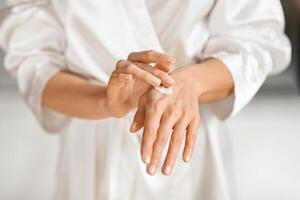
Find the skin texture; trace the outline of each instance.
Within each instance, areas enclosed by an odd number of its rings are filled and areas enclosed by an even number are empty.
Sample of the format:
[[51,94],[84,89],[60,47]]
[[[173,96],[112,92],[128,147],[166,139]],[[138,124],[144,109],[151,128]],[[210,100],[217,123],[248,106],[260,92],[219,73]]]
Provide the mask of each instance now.
[[[197,135],[197,130],[200,123],[199,104],[204,103],[209,103],[224,99],[233,93],[233,80],[231,75],[227,68],[223,63],[216,59],[211,59],[199,64],[184,66],[177,69],[168,74],[172,67],[175,63],[175,59],[170,56],[153,51],[144,51],[131,53],[126,60],[121,60],[117,62],[115,71],[112,73],[107,87],[92,84],[77,75],[66,72],[60,72],[48,82],[43,95],[43,106],[62,113],[69,116],[86,119],[101,119],[111,117],[123,117],[134,108],[138,107],[133,123],[131,127],[131,132],[136,132],[143,128],[141,151],[141,155],[142,159],[147,166],[147,171],[150,175],[154,175],[161,160],[165,160],[162,169],[162,173],[166,175],[170,175],[173,169],[180,147],[184,145],[183,159],[186,163],[191,160]],[[163,94],[153,89],[153,86],[173,87],[173,94],[169,95]],[[166,158],[162,158],[162,152],[168,145],[168,150]],[[155,67],[148,66],[154,63]]]
[[[84,78],[72,73],[61,71],[49,80],[43,92],[42,105],[47,108],[64,114],[68,116],[84,119],[97,120],[112,117],[122,117],[125,115],[136,106],[140,96],[152,86],[157,86],[161,84],[165,86],[172,86],[175,82],[173,78],[165,72],[171,71],[171,66],[175,63],[175,59],[170,56],[153,51],[142,51],[144,52],[131,53],[127,60],[121,60],[117,62],[115,71],[112,73],[107,87],[90,83]],[[147,64],[154,63],[156,64],[154,68]]]
[[170,75],[175,79],[176,83],[173,89],[173,94],[170,95],[162,94],[153,89],[149,90],[141,97],[137,112],[132,126],[130,131],[135,132],[144,127],[141,150],[142,159],[147,166],[147,171],[150,175],[154,175],[160,162],[163,150],[167,145],[169,140],[168,151],[162,169],[162,174],[169,175],[172,171],[181,145],[185,145],[182,157],[185,162],[189,162],[191,159],[197,135],[197,130],[200,124],[199,103],[208,103],[223,99],[231,94],[233,89],[233,81],[231,76],[225,65],[216,59],[212,59],[200,64],[187,66],[176,69]]
[[[154,51],[144,51],[142,52],[131,53],[128,57],[128,60],[121,60],[117,63],[115,72],[113,72],[107,88],[107,96],[106,100],[108,108],[113,115],[117,117],[121,117],[125,116],[128,112],[137,106],[140,96],[148,90],[149,90],[151,86],[158,86],[163,85],[166,87],[172,87],[175,83],[174,79],[166,73],[171,70],[172,66],[175,62],[175,59],[167,55],[162,54]],[[154,63],[157,65],[154,67],[150,66],[149,63]],[[127,77],[127,81],[124,81],[124,77],[128,76]],[[120,104],[121,101],[124,104]]]

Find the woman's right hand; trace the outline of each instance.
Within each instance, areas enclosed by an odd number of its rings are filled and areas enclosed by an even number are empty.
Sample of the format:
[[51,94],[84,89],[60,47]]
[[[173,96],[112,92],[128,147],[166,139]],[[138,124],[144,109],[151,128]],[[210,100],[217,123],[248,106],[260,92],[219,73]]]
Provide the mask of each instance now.
[[[130,54],[127,60],[121,60],[117,62],[115,71],[113,71],[108,84],[106,94],[106,105],[109,111],[113,117],[122,117],[128,113],[132,109],[137,106],[140,96],[143,94],[152,86],[154,87],[162,85],[166,87],[172,87],[175,83],[174,79],[168,74],[172,67],[175,63],[175,59],[168,55],[149,50],[150,51],[135,52]],[[149,64],[155,64],[154,67]]]

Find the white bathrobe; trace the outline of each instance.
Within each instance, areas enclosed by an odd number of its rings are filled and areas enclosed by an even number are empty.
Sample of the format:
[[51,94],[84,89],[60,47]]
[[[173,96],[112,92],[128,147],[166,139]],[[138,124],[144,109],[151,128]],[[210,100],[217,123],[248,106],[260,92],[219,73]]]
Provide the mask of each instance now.
[[[45,130],[61,134],[61,147],[57,173],[57,185],[53,200],[113,200],[117,199],[128,200],[184,200],[231,200],[235,198],[234,176],[229,137],[225,130],[226,119],[240,111],[253,97],[268,75],[283,71],[290,61],[290,45],[283,31],[284,27],[283,13],[279,0],[66,0],[50,0],[46,1],[18,0],[9,2],[8,7],[2,12],[0,34],[0,44],[6,52],[5,63],[6,69],[16,76],[20,92],[31,109]],[[95,121],[89,121],[67,117],[41,107],[41,95],[47,81],[60,70],[68,70],[102,84],[106,84],[117,60],[126,58],[130,52],[151,49],[166,52],[177,59],[176,67],[197,63],[211,57],[219,59],[226,64],[232,75],[235,83],[234,94],[225,100],[212,104],[200,105],[201,124],[192,162],[186,164],[178,158],[173,174],[167,178],[160,173],[154,177],[148,176],[140,156],[140,137],[129,133],[129,128],[134,112],[121,119],[110,119]]]

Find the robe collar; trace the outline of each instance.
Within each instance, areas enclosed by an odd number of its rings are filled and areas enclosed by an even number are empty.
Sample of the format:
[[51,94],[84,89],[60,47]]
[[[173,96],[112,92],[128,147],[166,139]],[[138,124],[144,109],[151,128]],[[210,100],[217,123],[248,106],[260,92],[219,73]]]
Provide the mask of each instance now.
[[133,37],[136,43],[137,50],[141,51],[144,50],[150,50],[150,49],[159,51],[160,52],[164,52],[160,42],[155,29],[145,0],[118,0],[123,13],[127,16],[123,18],[125,24]]

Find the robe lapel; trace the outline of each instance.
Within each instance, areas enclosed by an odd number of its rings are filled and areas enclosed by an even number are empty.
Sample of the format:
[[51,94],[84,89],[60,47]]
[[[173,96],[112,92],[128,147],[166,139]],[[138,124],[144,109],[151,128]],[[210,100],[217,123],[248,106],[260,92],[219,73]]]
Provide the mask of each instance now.
[[136,42],[138,49],[136,50],[149,50],[151,49],[156,50],[162,52],[163,50],[154,27],[152,23],[151,17],[148,11],[147,5],[145,1],[146,0],[119,0],[120,4],[121,5],[126,16],[124,20],[128,26],[131,33],[133,35]]
[[[83,4],[79,3],[73,5],[71,14],[68,21],[71,27],[68,36],[70,43],[79,45],[71,47],[74,55],[81,55],[75,63],[80,63],[85,66],[84,72],[80,71],[78,72],[82,74],[92,74],[98,80],[107,83],[109,79],[109,75],[113,71],[116,61],[120,59],[126,59],[129,53],[136,51],[148,50],[153,49],[161,52],[163,51],[150,17],[146,3],[144,0],[105,0],[101,1],[93,0]],[[77,67],[75,66],[73,70],[76,71]],[[102,70],[98,70],[100,65]]]

